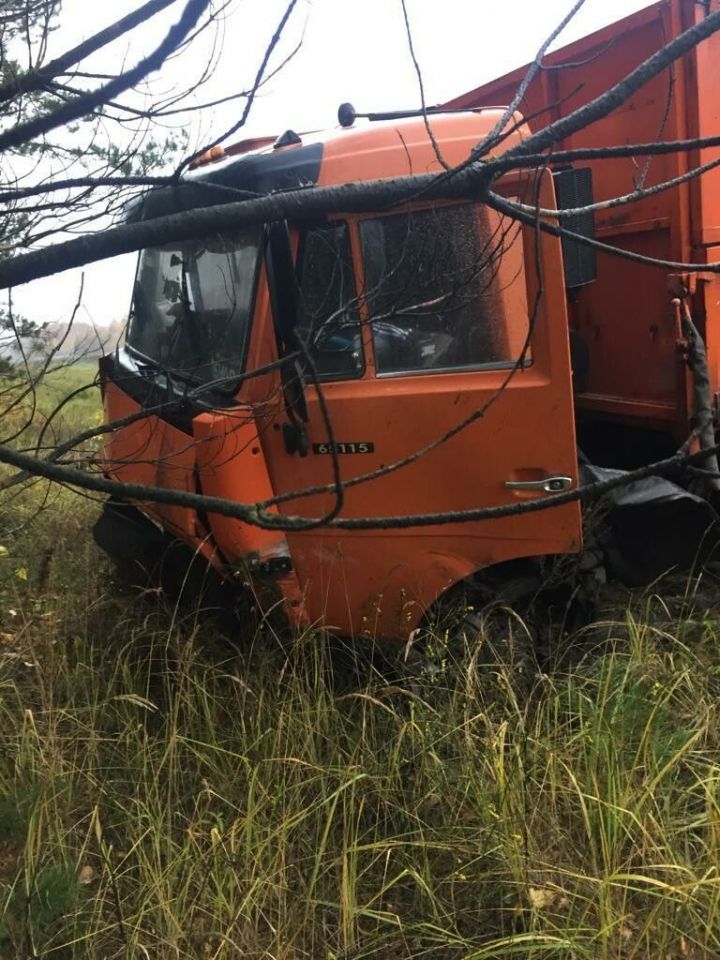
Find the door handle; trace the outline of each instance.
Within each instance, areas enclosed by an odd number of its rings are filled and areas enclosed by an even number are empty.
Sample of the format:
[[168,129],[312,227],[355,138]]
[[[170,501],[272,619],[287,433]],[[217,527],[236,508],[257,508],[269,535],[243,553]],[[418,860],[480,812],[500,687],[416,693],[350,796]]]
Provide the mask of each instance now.
[[516,481],[509,480],[505,482],[504,486],[509,489],[516,490],[523,490],[556,493],[571,489],[574,483],[573,478],[565,475],[559,475],[557,476],[549,476],[538,480]]

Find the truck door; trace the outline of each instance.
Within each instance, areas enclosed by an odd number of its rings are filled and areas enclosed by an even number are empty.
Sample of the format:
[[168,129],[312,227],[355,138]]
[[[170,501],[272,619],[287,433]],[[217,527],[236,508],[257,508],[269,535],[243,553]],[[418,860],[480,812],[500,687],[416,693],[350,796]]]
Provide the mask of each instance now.
[[[288,445],[282,429],[263,430],[262,441],[274,489],[282,497],[330,482],[333,448],[346,484],[342,518],[397,518],[520,503],[577,486],[577,466],[565,298],[559,242],[519,228],[482,205],[465,203],[337,221],[301,231],[297,268],[300,296],[300,330],[308,345],[334,431],[334,448],[330,446],[317,389],[307,385],[307,455]],[[580,507],[574,503],[548,510],[489,521],[349,531],[336,528],[289,534],[290,552],[301,583],[305,585],[308,613],[344,631],[391,635],[416,623],[423,609],[447,587],[480,568],[516,558],[578,551],[581,543]],[[319,516],[332,505],[331,493],[285,499],[279,508],[288,515]]]

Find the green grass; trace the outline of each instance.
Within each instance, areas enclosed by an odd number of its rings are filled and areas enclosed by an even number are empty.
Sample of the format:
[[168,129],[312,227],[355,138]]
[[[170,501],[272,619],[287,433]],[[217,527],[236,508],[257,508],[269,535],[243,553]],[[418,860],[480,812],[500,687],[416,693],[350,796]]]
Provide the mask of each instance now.
[[99,389],[94,384],[97,374],[97,362],[83,361],[64,366],[58,364],[46,374],[40,377],[33,390],[28,388],[28,377],[19,374],[17,378],[0,380],[0,401],[3,411],[3,437],[10,437],[16,446],[33,449],[40,439],[44,450],[73,436],[89,426],[100,422],[101,406]]
[[98,371],[97,362],[89,361],[81,361],[52,371],[44,377],[38,389],[38,406],[41,413],[46,416],[71,394],[76,394],[65,408],[65,416],[69,415],[78,420],[87,420],[93,417],[100,406],[100,398],[99,389],[94,385]]
[[[22,553],[28,579],[7,576],[3,590],[0,690],[0,944],[5,956],[69,957],[448,958],[648,958],[702,958],[720,955],[720,739],[717,732],[720,626],[712,615],[691,610],[692,596],[680,600],[681,618],[674,618],[661,600],[646,597],[622,620],[595,627],[584,657],[569,670],[538,676],[531,691],[519,695],[511,673],[468,657],[438,681],[402,686],[376,677],[338,686],[329,647],[318,634],[300,637],[288,651],[271,635],[252,633],[237,653],[196,617],[122,591],[88,539],[94,506],[66,494],[8,549],[11,568]],[[43,562],[31,562],[25,542],[29,536]]]

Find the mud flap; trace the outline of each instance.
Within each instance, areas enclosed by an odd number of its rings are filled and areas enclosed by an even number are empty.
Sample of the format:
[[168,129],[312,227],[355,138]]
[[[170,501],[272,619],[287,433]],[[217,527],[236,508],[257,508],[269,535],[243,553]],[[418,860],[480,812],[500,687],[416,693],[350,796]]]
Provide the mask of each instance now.
[[134,586],[145,588],[159,587],[173,600],[182,597],[192,603],[199,602],[206,608],[224,608],[235,600],[233,588],[222,581],[216,572],[201,555],[157,527],[138,509],[122,501],[108,500],[93,528],[94,541],[113,560],[124,579]]
[[[712,559],[720,559],[720,527],[717,514],[709,502],[691,493],[669,480],[658,477],[650,477],[609,492],[603,502],[605,506],[597,533],[609,574],[628,586],[642,586],[672,570],[691,570]],[[620,476],[624,471],[583,464],[581,468],[581,481],[583,485]]]
[[145,576],[149,581],[153,569],[167,546],[167,539],[163,532],[136,508],[120,501],[108,500],[103,507],[103,511],[93,527],[93,536],[96,543],[118,566],[132,572],[132,576]]

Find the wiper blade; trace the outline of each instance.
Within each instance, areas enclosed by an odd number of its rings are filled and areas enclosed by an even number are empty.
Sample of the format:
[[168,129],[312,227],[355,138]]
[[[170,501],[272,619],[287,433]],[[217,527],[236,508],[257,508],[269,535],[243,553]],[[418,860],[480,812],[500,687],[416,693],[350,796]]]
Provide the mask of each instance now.
[[131,348],[136,369],[139,375],[146,379],[156,376],[162,369],[158,361],[148,357]]

